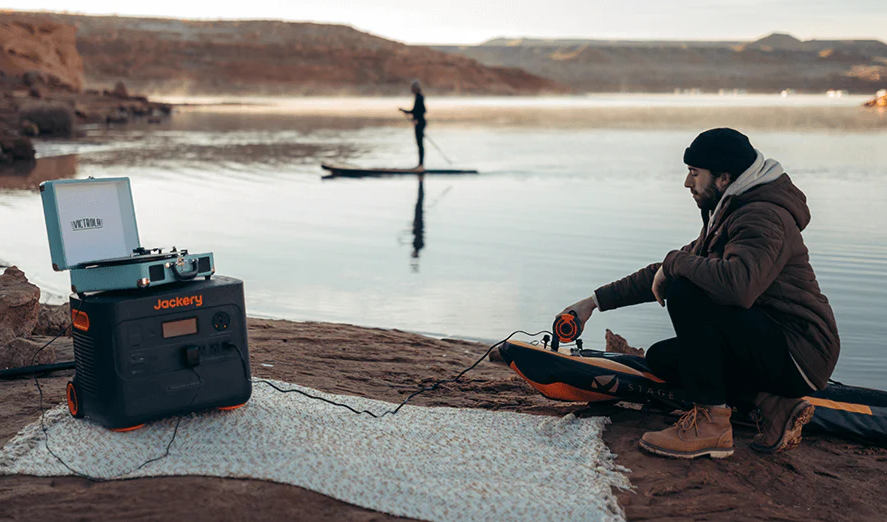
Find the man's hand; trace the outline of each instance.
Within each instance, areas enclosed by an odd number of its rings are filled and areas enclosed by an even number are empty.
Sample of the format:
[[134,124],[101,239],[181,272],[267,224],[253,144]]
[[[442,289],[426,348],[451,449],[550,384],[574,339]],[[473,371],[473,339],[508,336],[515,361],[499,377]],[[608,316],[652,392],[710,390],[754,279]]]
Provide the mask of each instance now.
[[584,329],[586,323],[592,314],[596,306],[593,299],[589,297],[565,308],[561,313],[562,314],[568,313],[571,311],[575,311],[577,315],[577,318]]
[[654,277],[652,285],[652,292],[658,303],[663,307],[665,306],[665,298],[668,280],[661,265]]

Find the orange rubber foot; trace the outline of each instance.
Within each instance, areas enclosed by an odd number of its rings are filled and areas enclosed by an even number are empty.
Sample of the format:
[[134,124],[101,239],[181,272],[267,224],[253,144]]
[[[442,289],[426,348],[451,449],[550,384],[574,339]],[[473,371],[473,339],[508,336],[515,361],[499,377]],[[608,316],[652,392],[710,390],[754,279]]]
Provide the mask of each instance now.
[[72,382],[68,382],[66,388],[66,396],[68,408],[71,415],[76,418],[82,418],[84,413],[80,410],[79,401],[76,389]]
[[127,432],[136,430],[143,427],[144,425],[145,424],[140,424],[138,425],[124,428],[120,428],[110,429],[110,431],[117,432]]
[[242,404],[231,406],[219,407],[216,409],[223,411],[229,411],[238,409],[245,405],[247,403],[242,403]]

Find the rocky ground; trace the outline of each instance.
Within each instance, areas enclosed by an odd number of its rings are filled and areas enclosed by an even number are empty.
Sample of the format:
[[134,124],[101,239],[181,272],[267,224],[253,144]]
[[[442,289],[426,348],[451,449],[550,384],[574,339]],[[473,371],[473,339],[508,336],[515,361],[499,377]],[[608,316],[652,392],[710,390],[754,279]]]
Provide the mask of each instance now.
[[64,331],[64,336],[70,336],[70,318],[67,306],[51,306],[39,303],[40,291],[38,287],[30,283],[23,272],[13,266],[6,268],[0,275],[0,370],[38,364],[46,364],[56,362],[58,358],[52,345],[35,356],[42,345],[35,337],[54,336]]
[[167,104],[155,103],[142,96],[130,96],[121,82],[114,90],[101,92],[93,90],[78,92],[54,86],[45,76],[35,74],[22,81],[9,80],[3,85],[7,89],[0,93],[0,167],[16,161],[32,161],[35,157],[32,139],[37,138],[73,137],[78,126],[88,124],[117,125],[140,119],[158,123],[171,114],[172,107]]
[[[772,456],[761,455],[748,448],[755,431],[735,425],[736,454],[725,460],[678,461],[647,456],[637,449],[637,442],[645,431],[662,429],[675,421],[675,417],[615,408],[606,412],[613,421],[603,438],[618,456],[617,463],[629,468],[633,489],[617,494],[629,520],[817,520],[844,521],[883,519],[883,499],[887,493],[887,450],[819,435],[806,435],[799,449]],[[296,487],[259,481],[196,477],[169,477],[95,483],[72,477],[51,478],[0,476],[0,520],[158,519],[175,513],[178,518],[200,520],[320,520],[377,521],[397,518],[351,505]],[[279,379],[330,392],[397,402],[420,387],[457,374],[485,353],[487,346],[458,340],[437,340],[401,331],[355,327],[350,325],[249,319],[250,363],[255,377]],[[537,415],[562,415],[585,408],[583,404],[553,402],[542,397],[503,364],[486,360],[458,382],[414,399],[416,405],[460,407],[522,412]],[[38,398],[33,378],[0,381],[0,445],[39,417]],[[39,330],[41,310],[35,301],[21,301],[34,293],[18,271],[0,279],[0,295],[16,294],[0,317],[13,314],[28,321],[25,327],[14,321],[0,322],[0,328],[17,328],[16,335],[33,326],[42,336],[30,341],[41,346],[67,324],[47,321],[48,329]],[[64,386],[73,374],[72,370],[39,376],[46,404],[55,405],[64,401]],[[56,360],[71,360],[74,352],[69,338],[61,338],[52,345]],[[626,346],[618,336],[608,335],[608,346]],[[68,317],[64,306],[56,319]],[[567,487],[581,489],[582,484],[563,484]]]

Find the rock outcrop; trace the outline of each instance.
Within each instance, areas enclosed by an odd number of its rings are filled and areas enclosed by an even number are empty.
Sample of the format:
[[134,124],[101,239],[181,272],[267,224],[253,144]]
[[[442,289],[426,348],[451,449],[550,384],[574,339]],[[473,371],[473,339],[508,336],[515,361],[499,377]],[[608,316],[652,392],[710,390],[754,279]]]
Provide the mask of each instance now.
[[883,91],[879,91],[875,98],[863,104],[867,107],[878,108],[887,108],[887,92]]
[[606,349],[604,351],[644,357],[644,348],[636,348],[629,345],[625,338],[617,334],[606,328],[605,335]]
[[41,303],[38,315],[37,323],[32,333],[33,336],[43,336],[54,337],[64,331],[63,336],[71,336],[71,325],[72,315],[68,304],[60,305],[50,305]]
[[[10,266],[0,276],[0,370],[56,362],[56,353],[52,345],[43,348],[47,341],[62,333],[66,336],[71,336],[70,323],[71,319],[68,305],[54,306],[39,303],[40,289],[28,281],[24,273],[14,266]],[[35,340],[33,336],[46,336]]]
[[6,138],[0,138],[0,165],[16,161],[31,161],[35,159],[35,150],[31,141],[28,137],[8,137]]
[[118,81],[115,85],[113,91],[111,91],[111,95],[124,99],[129,98],[129,94],[124,82]]
[[12,340],[4,345],[0,345],[0,370],[14,368],[24,367],[33,365],[50,364],[56,362],[56,353],[52,344],[43,349],[45,342],[40,342],[36,340],[20,337]]
[[8,75],[21,77],[25,84],[40,93],[42,85],[67,88],[78,92],[83,86],[83,65],[81,57],[76,48],[76,27],[52,21],[42,16],[12,15],[0,15],[0,69]]
[[45,137],[70,137],[79,123],[106,123],[110,115],[125,114],[129,117],[153,116],[155,120],[170,115],[171,107],[167,104],[152,103],[144,96],[131,95],[119,80],[112,91],[96,89],[83,90],[83,62],[76,46],[77,27],[50,19],[47,15],[9,12],[0,12],[0,149],[0,164],[21,160],[33,161],[34,153],[29,141],[22,141],[16,136]]
[[38,287],[28,282],[24,273],[15,266],[10,266],[0,277],[0,348],[16,338],[30,336],[37,325],[40,308],[39,304],[40,292]]
[[18,112],[21,124],[20,133],[28,135],[24,132],[26,125],[30,123],[31,136],[40,136],[71,137],[74,131],[75,119],[74,111],[68,106],[64,104],[43,103],[35,104],[25,107]]

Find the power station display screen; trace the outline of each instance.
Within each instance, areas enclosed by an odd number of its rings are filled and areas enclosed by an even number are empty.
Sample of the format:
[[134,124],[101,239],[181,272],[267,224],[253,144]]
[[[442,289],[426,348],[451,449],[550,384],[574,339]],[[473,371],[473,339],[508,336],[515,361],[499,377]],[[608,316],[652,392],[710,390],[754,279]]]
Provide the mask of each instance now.
[[197,317],[187,319],[162,323],[163,338],[170,338],[194,334],[197,334]]

